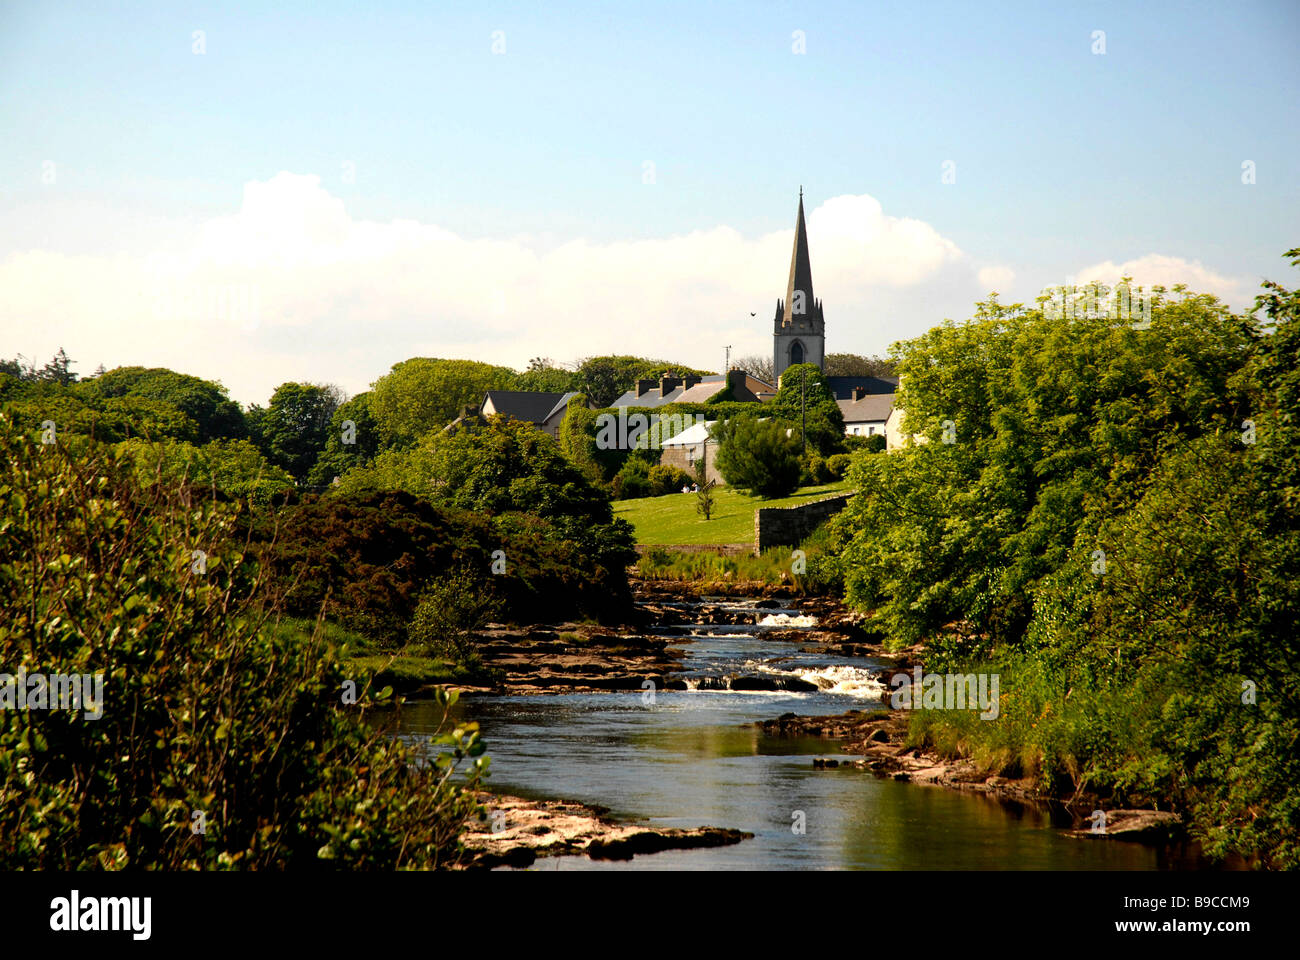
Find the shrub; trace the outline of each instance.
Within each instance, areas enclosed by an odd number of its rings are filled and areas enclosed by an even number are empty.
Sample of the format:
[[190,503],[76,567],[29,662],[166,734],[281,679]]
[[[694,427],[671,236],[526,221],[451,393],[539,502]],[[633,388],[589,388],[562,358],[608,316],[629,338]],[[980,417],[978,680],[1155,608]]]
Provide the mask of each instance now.
[[461,569],[431,582],[421,594],[408,631],[409,642],[424,649],[427,654],[454,662],[465,662],[471,659],[470,635],[498,614],[501,605],[483,576],[476,576],[467,570]]
[[801,470],[798,439],[787,435],[787,426],[775,420],[733,419],[719,429],[720,444],[717,459],[718,469],[730,485],[769,499],[788,495],[798,488]]
[[[276,628],[277,612],[259,592],[259,571],[234,535],[237,507],[190,497],[183,485],[139,488],[129,465],[100,444],[75,455],[63,446],[43,447],[16,433],[0,418],[0,604],[7,613],[0,627],[0,664],[30,673],[102,674],[104,683],[94,719],[83,709],[0,710],[0,869],[276,869],[292,867],[355,869],[444,866],[458,857],[458,831],[477,806],[452,778],[461,759],[472,757],[466,786],[473,786],[485,760],[474,724],[439,737],[454,750],[430,769],[398,741],[368,726],[363,711],[371,699],[363,688],[352,706],[343,704],[347,674],[320,630],[308,637]],[[205,812],[204,832],[193,832],[194,811]]]
[[612,488],[615,497],[619,499],[636,499],[652,495],[649,473],[650,468],[643,459],[630,456],[613,480]]
[[689,487],[692,481],[690,475],[679,468],[671,465],[661,464],[649,468],[648,477],[650,484],[651,496],[659,496],[674,493],[680,493],[683,487]]
[[844,479],[848,467],[851,461],[851,455],[847,454],[836,454],[826,459],[826,466],[831,478],[838,481]]

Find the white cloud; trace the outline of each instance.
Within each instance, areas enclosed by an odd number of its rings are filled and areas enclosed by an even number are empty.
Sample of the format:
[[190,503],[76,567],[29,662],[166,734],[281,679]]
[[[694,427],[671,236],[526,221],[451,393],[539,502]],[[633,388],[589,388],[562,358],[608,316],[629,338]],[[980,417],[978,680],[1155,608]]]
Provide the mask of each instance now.
[[980,286],[988,292],[996,291],[1004,294],[1010,287],[1015,277],[1015,272],[1010,268],[1003,266],[992,266],[979,269],[977,276]]
[[1199,261],[1153,253],[1118,264],[1108,261],[1086,267],[1069,279],[1072,283],[1083,284],[1095,281],[1112,285],[1124,276],[1132,277],[1134,284],[1145,289],[1159,284],[1171,289],[1175,284],[1184,283],[1193,293],[1211,293],[1228,303],[1238,307],[1244,304],[1249,283],[1243,280],[1226,276],[1207,268]]
[[[396,362],[415,355],[464,357],[521,367],[534,355],[569,361],[588,355],[619,352],[669,358],[708,368],[719,368],[724,343],[737,355],[769,352],[771,311],[786,288],[793,228],[750,239],[726,225],[669,238],[595,244],[578,238],[547,250],[529,238],[471,240],[429,223],[358,221],[312,177],[282,172],[267,181],[247,183],[239,211],[191,226],[177,242],[175,224],[167,225],[152,253],[68,254],[50,250],[17,251],[0,263],[0,333],[7,350],[41,358],[64,346],[86,374],[95,363],[159,365],[222,381],[243,402],[264,402],[276,385],[287,380],[333,381],[357,393]],[[915,335],[943,318],[943,307],[965,308],[975,291],[971,266],[956,245],[922,221],[888,216],[873,197],[834,196],[807,214],[815,292],[827,304],[829,352],[882,351],[894,340]]]

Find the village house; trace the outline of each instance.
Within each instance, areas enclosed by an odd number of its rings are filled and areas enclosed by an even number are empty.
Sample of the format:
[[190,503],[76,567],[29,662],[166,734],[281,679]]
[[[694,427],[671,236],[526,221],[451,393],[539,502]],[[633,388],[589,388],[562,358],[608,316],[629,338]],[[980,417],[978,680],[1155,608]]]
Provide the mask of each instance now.
[[563,393],[492,390],[487,393],[478,413],[484,418],[496,414],[531,424],[553,437],[558,437],[558,432],[570,399],[578,394],[574,391]]

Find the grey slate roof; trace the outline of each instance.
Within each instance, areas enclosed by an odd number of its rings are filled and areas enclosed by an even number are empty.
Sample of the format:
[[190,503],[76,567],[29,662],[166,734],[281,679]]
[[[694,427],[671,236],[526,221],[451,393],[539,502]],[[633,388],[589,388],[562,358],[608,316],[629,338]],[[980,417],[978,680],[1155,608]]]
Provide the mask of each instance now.
[[487,392],[484,403],[479,409],[484,409],[489,399],[496,412],[521,421],[537,424],[542,424],[554,413],[566,405],[573,392],[566,393],[492,390]]
[[865,376],[861,377],[831,376],[825,378],[825,382],[837,400],[851,400],[854,387],[862,387],[866,394],[893,394],[898,388],[898,377],[877,377]]
[[837,403],[843,415],[845,423],[880,422],[887,420],[894,404],[895,395],[891,392],[887,394],[877,394],[867,395],[859,400],[838,400]]
[[[686,391],[680,386],[662,396],[656,387],[638,398],[635,388],[626,392],[611,403],[610,407],[616,408],[621,406],[651,408],[675,402],[679,402]],[[726,387],[726,379],[721,375],[709,375],[701,378],[700,382],[691,387],[691,394],[687,401],[701,402]],[[706,393],[702,388],[709,386],[715,388]]]

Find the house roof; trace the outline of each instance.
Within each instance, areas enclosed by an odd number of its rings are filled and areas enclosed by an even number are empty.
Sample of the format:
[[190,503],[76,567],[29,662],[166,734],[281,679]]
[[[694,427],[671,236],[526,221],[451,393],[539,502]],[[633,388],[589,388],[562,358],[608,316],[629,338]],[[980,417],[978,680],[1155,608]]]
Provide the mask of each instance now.
[[479,409],[484,410],[490,401],[495,412],[517,420],[538,424],[544,423],[558,410],[564,407],[575,392],[561,393],[545,392],[492,390],[487,392],[484,402]]
[[895,394],[890,393],[867,395],[858,400],[838,400],[837,403],[843,415],[845,423],[882,422],[887,420],[894,405]]
[[837,400],[851,400],[854,388],[861,387],[866,394],[892,394],[896,392],[898,385],[898,377],[846,376],[829,376],[824,378],[826,384]]
[[685,390],[680,386],[662,395],[657,386],[638,397],[635,388],[626,392],[611,403],[610,407],[656,407],[670,403],[681,402],[686,394],[686,402],[702,402],[726,387],[726,378],[721,375],[709,375],[701,378],[700,382]]
[[708,440],[710,430],[717,420],[695,424],[678,434],[666,440],[661,441],[660,446],[686,446],[698,444]]

